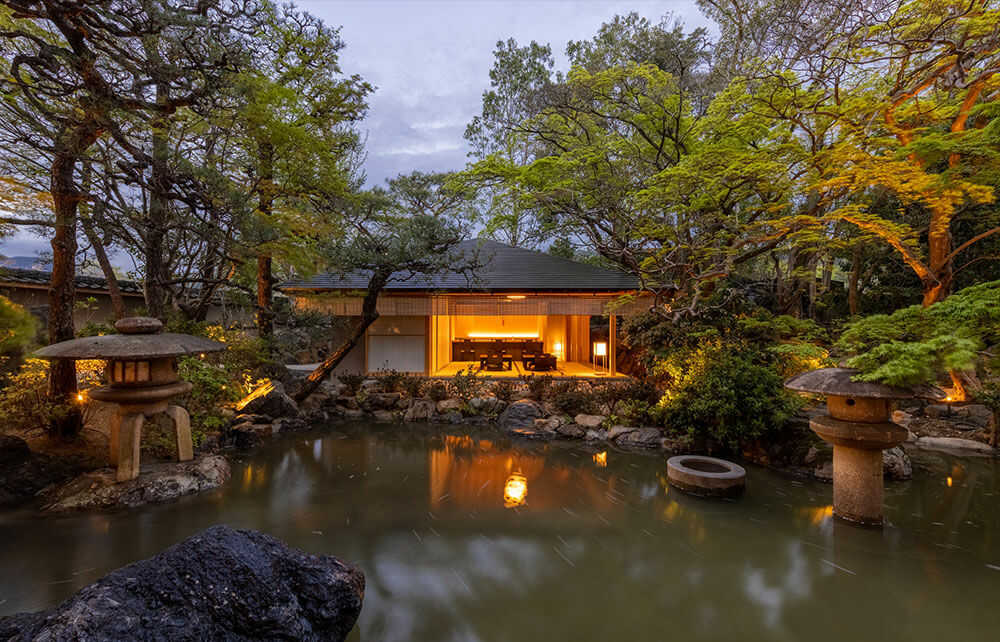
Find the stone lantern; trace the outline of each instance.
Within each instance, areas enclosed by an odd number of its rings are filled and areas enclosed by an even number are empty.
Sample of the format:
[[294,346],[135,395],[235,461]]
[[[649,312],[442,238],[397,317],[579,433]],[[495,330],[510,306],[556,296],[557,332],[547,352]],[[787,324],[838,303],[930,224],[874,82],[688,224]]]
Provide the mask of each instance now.
[[109,460],[117,469],[117,481],[135,479],[139,475],[141,429],[146,417],[165,412],[175,426],[178,459],[183,462],[193,458],[189,413],[182,407],[168,403],[172,398],[189,392],[193,385],[178,379],[176,357],[183,355],[216,352],[226,349],[224,344],[188,334],[162,333],[162,324],[158,319],[147,317],[130,317],[119,320],[114,326],[121,334],[80,338],[51,345],[38,351],[37,356],[47,359],[98,359],[107,361],[105,372],[108,385],[90,390],[90,398],[118,405],[117,410],[111,419]]
[[839,518],[864,525],[879,526],[883,525],[883,450],[895,447],[906,440],[909,431],[891,421],[892,404],[894,400],[920,397],[943,398],[943,392],[933,387],[910,389],[872,383],[851,381],[859,371],[845,368],[823,368],[798,375],[786,381],[785,386],[794,391],[826,395],[828,414],[810,419],[810,427],[820,438],[833,445],[833,513]]

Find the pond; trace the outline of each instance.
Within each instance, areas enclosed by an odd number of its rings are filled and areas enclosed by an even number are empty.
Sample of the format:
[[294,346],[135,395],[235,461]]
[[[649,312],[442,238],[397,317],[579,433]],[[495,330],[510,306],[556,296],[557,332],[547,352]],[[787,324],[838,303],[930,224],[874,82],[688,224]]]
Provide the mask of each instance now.
[[664,455],[588,449],[577,443],[511,441],[494,431],[428,426],[343,425],[321,432],[285,437],[235,463],[231,483],[215,492],[132,512],[39,518],[27,510],[0,514],[0,614],[47,608],[115,568],[149,556],[210,525],[220,523],[265,531],[307,551],[332,554],[360,565],[368,578],[364,608],[351,640],[648,640],[677,639],[802,640],[885,639],[889,640],[1000,639],[1000,465],[994,460],[921,455],[915,481],[886,484],[886,514],[891,524],[882,531],[860,529],[831,519],[831,485],[791,480],[759,467],[748,467],[748,494],[733,503],[684,497],[666,485]]

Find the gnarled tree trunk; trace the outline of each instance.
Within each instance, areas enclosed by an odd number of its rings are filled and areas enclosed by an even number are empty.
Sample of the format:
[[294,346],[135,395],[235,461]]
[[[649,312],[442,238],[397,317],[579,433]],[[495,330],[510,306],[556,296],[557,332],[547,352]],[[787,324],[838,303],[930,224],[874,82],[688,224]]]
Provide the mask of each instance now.
[[368,288],[363,302],[361,317],[350,335],[341,346],[330,355],[314,370],[308,376],[294,393],[293,398],[300,403],[316,390],[322,382],[360,341],[369,327],[378,319],[379,315],[377,311],[377,298],[387,282],[391,272],[380,271],[373,274],[369,281]]
[[[75,169],[82,155],[101,133],[95,122],[89,120],[63,131],[56,142],[56,149],[50,171],[50,190],[53,202],[54,222],[54,233],[51,243],[53,254],[51,277],[48,298],[48,339],[50,344],[73,339],[75,335],[74,321],[77,212],[80,196],[74,182]],[[49,431],[56,436],[69,437],[77,434],[82,426],[82,414],[74,399],[78,391],[75,362],[68,360],[54,360],[50,366],[48,384],[49,399],[69,410],[52,416]]]

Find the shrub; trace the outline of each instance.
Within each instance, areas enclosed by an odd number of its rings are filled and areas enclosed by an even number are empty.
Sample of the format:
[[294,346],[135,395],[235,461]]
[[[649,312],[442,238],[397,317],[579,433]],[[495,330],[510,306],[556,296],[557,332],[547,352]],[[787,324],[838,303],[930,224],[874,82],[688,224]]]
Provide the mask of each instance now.
[[372,376],[379,384],[379,387],[382,392],[396,392],[401,390],[402,381],[406,378],[406,375],[395,370],[380,370]]
[[41,359],[27,359],[17,372],[9,376],[5,386],[0,393],[0,421],[5,431],[25,431],[44,427],[48,425],[56,409],[56,405],[50,402],[47,395],[48,362]]
[[423,377],[410,375],[403,378],[399,386],[401,390],[408,396],[415,399],[419,397],[426,381]]
[[37,329],[36,319],[22,306],[12,302],[7,298],[0,295],[0,354],[10,354],[20,352],[26,348],[34,341]]
[[100,383],[104,362],[97,360],[76,360],[76,369],[81,392],[77,400],[68,400],[67,404],[53,403],[48,398],[48,383],[49,361],[41,359],[27,358],[15,372],[7,376],[5,384],[0,390],[0,431],[11,432],[23,432],[48,428],[53,420],[68,412],[71,404],[83,403],[84,416],[88,409],[86,390]]
[[495,383],[493,387],[493,393],[496,398],[506,403],[510,403],[512,400],[516,391],[516,387],[511,381],[505,380],[500,380]]
[[484,381],[477,375],[476,371],[470,369],[467,371],[463,369],[458,371],[451,379],[451,386],[457,397],[466,403],[471,399],[480,393],[484,385]]
[[[241,397],[243,391],[239,381],[220,364],[214,364],[194,356],[183,356],[178,358],[178,374],[182,380],[190,382],[193,386],[185,405],[191,417],[192,441],[196,448],[203,442],[206,433],[223,430],[229,422],[222,412],[223,406],[238,401]],[[156,454],[162,454],[157,449]]]
[[800,400],[783,388],[783,380],[767,354],[755,349],[728,345],[708,345],[692,354],[681,363],[673,363],[673,384],[660,402],[664,421],[668,428],[707,438],[732,449],[779,430],[798,407]]
[[591,391],[586,391],[572,385],[567,386],[559,385],[554,388],[552,392],[552,403],[561,413],[573,416],[579,414],[592,414],[595,409],[594,397]]
[[614,416],[620,404],[630,401],[642,401],[648,406],[656,403],[661,395],[651,381],[632,379],[624,382],[611,382],[598,386],[594,392],[594,401],[607,408],[607,412]]
[[430,399],[436,402],[442,401],[449,398],[449,390],[448,386],[444,381],[436,380],[428,384],[426,394]]
[[838,348],[855,355],[847,363],[861,370],[860,380],[904,386],[934,382],[938,374],[946,370],[957,371],[970,369],[975,365],[978,351],[1000,339],[1000,280],[966,288],[926,308],[916,305],[898,310],[890,315],[873,315],[849,324],[837,342]]
[[353,396],[357,394],[362,384],[366,379],[365,375],[354,373],[345,373],[337,377],[340,382],[347,388],[348,396]]
[[609,423],[613,425],[636,426],[661,425],[663,413],[657,405],[649,403],[646,399],[626,399],[617,405],[616,410],[610,417]]
[[84,337],[103,336],[113,334],[117,334],[117,330],[112,325],[104,323],[97,323],[89,320],[85,325],[76,331],[77,338]]
[[553,378],[551,374],[539,375],[529,374],[521,377],[528,390],[529,396],[537,401],[544,401],[548,396],[549,391],[553,383]]

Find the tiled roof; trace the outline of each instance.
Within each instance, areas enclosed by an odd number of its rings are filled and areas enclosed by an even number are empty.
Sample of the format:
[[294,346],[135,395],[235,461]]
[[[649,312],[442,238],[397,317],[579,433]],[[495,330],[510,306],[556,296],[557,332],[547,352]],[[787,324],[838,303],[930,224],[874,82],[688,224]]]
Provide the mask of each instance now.
[[[0,287],[15,287],[19,285],[48,287],[51,279],[51,273],[47,271],[0,267]],[[78,289],[97,290],[107,292],[107,280],[102,277],[83,275],[76,275],[75,284]],[[122,280],[117,280],[118,286],[124,295],[143,296],[142,286],[134,281]]]
[[[636,290],[639,286],[635,277],[626,273],[569,260],[542,252],[513,247],[490,240],[470,240],[462,243],[455,249],[458,253],[474,256],[477,251],[483,267],[470,277],[457,272],[448,272],[432,275],[418,275],[408,279],[406,274],[395,273],[385,289],[389,291],[487,291],[609,292]],[[362,271],[343,275],[332,273],[322,274],[306,280],[292,280],[282,283],[278,288],[288,291],[362,290],[367,288],[368,275]]]

